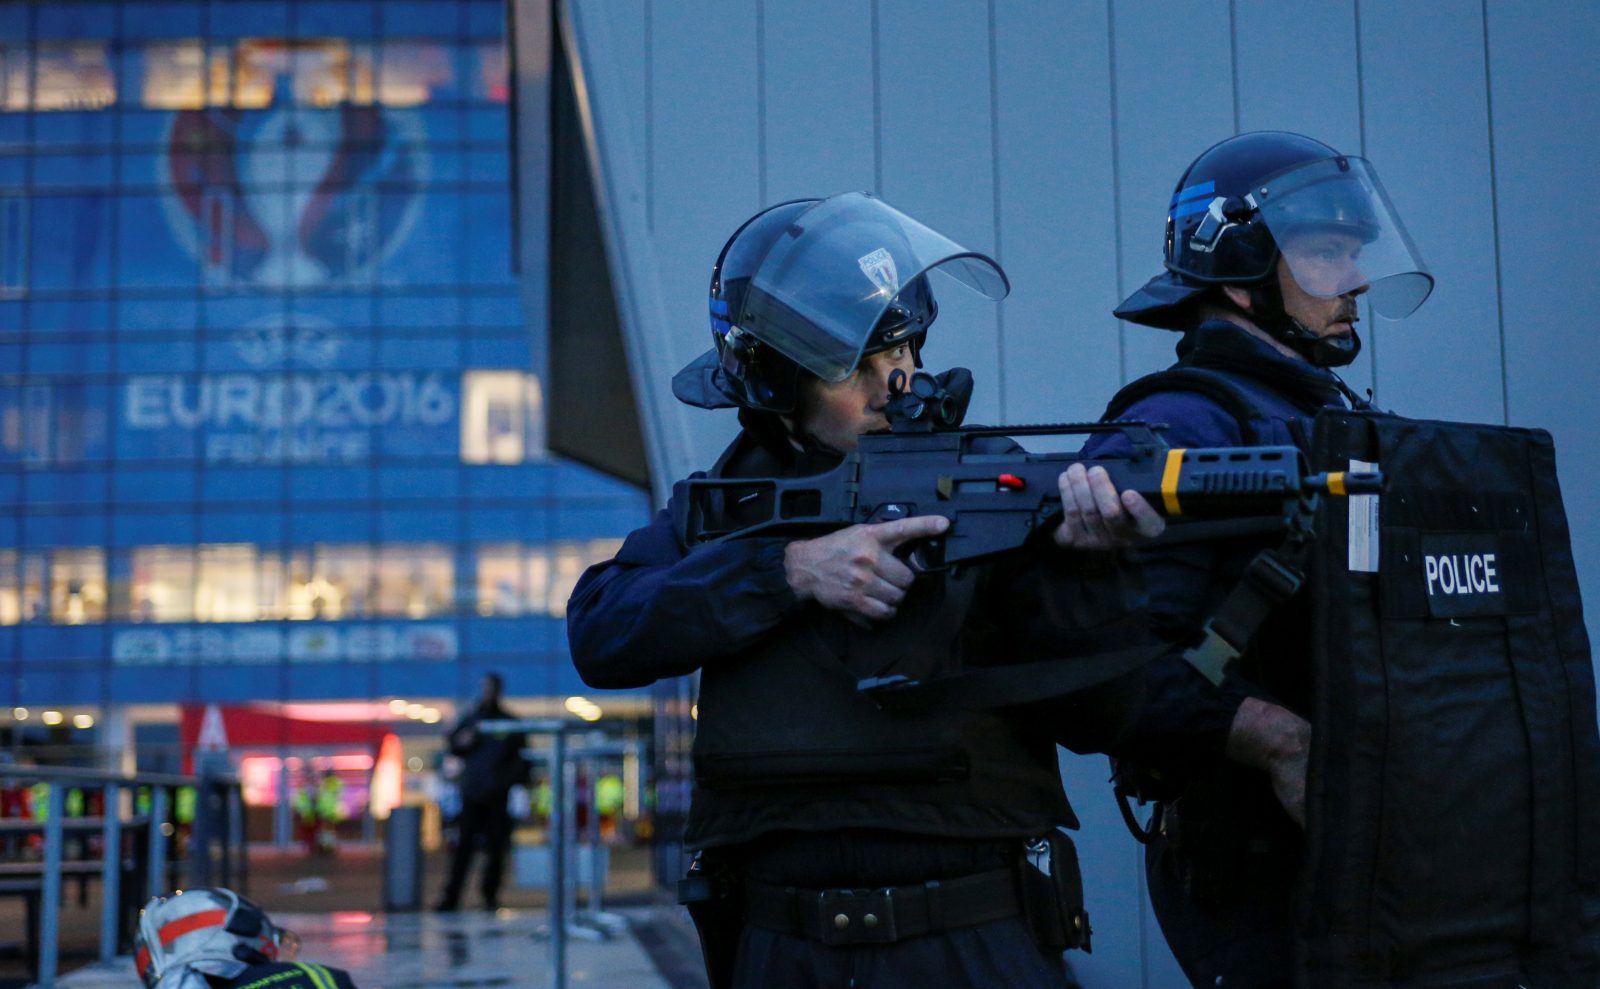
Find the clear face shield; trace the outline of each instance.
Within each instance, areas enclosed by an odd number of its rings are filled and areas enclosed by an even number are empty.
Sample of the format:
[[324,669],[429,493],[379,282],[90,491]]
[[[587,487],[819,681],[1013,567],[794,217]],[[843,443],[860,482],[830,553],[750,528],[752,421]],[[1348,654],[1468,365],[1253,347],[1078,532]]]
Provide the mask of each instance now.
[[[826,382],[842,381],[853,372],[885,313],[895,304],[915,311],[896,299],[918,276],[935,269],[989,299],[1000,300],[1010,292],[1005,274],[992,259],[967,249],[873,197],[859,193],[846,193],[826,199],[794,219],[769,250],[753,274],[740,311],[730,319]],[[913,322],[893,331],[909,335],[919,330]]]
[[1314,162],[1280,174],[1254,188],[1250,195],[1299,287],[1310,294],[1331,299],[1366,286],[1374,311],[1387,318],[1400,319],[1412,313],[1431,293],[1433,281],[1369,162],[1357,157],[1337,157]]

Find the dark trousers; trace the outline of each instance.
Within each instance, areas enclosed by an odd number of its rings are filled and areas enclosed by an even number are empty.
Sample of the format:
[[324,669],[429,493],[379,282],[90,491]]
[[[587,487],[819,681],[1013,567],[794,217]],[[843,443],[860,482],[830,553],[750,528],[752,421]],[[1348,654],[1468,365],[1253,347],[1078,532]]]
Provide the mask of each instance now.
[[1240,867],[1234,875],[1197,875],[1195,866],[1158,835],[1146,848],[1146,869],[1151,905],[1169,947],[1193,986],[1209,989],[1288,989],[1292,984],[1293,956],[1293,881],[1298,863],[1290,856],[1275,857],[1276,875],[1266,875],[1260,869]]
[[453,910],[458,904],[474,851],[481,845],[485,853],[485,863],[479,879],[484,905],[491,908],[498,907],[498,894],[511,833],[511,819],[506,807],[505,794],[485,800],[464,800],[458,820],[458,839],[452,856],[449,875],[440,907]]
[[777,985],[790,989],[1045,989],[1066,989],[1070,985],[1062,956],[1041,952],[1020,916],[883,945],[829,946],[817,941],[746,926],[739,941],[732,989],[768,989]]

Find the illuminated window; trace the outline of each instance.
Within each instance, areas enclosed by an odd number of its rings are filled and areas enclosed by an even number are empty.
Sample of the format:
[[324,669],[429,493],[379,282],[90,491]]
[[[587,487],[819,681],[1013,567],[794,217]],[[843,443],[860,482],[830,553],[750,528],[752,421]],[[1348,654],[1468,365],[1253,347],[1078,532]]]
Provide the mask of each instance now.
[[260,616],[263,586],[262,571],[256,546],[247,544],[220,544],[197,546],[198,577],[194,602],[195,620],[205,622],[240,622],[255,621]]
[[26,111],[29,106],[29,54],[26,46],[0,46],[0,111]]
[[[154,109],[197,109],[205,106],[205,66],[204,47],[200,41],[192,39],[147,41],[138,55],[142,63],[138,87],[138,101],[144,107]],[[132,57],[132,52],[125,52],[124,58]],[[125,75],[130,71],[125,67]]]
[[25,553],[21,560],[21,619],[25,622],[41,622],[47,619],[43,555],[39,553]]
[[231,105],[244,109],[264,109],[270,107],[281,84],[289,79],[290,61],[288,43],[281,39],[241,39],[235,52],[234,71]]
[[560,542],[530,556],[530,575],[542,570],[545,576],[538,583],[543,585],[537,588],[541,593],[542,599],[535,602],[536,610],[553,617],[564,616],[568,600],[579,578],[589,566],[613,558],[623,542],[619,539],[596,539],[583,542]]
[[586,541],[565,541],[543,546],[530,546],[514,543],[484,544],[477,551],[476,609],[482,616],[511,616],[530,614],[560,617],[564,615],[567,601],[579,577],[589,566],[612,558],[620,547],[621,539],[597,539]]
[[54,550],[50,560],[50,586],[51,614],[53,622],[73,625],[104,620],[106,604],[106,569],[104,551],[98,548]]
[[380,546],[377,564],[377,613],[383,616],[421,618],[448,613],[453,606],[454,563],[449,546],[429,544]]
[[484,545],[477,553],[477,613],[484,616],[514,616],[522,614],[531,602],[527,594],[528,569],[520,543]]
[[341,40],[319,40],[296,41],[291,49],[293,77],[293,96],[297,104],[318,107],[330,107],[349,101],[352,79],[351,55],[348,46]]
[[22,606],[23,600],[19,553],[15,550],[0,550],[0,625],[15,625],[21,623],[23,612]]
[[373,564],[373,550],[365,544],[319,544],[312,552],[298,551],[290,555],[287,567],[288,579],[284,615],[292,620],[363,618],[371,613],[377,593]]
[[192,547],[178,546],[146,546],[133,549],[129,588],[129,619],[136,622],[183,622],[195,619],[195,555]]
[[349,99],[355,74],[352,70],[350,47],[341,39],[308,39],[254,38],[241,40],[236,51],[233,106],[247,109],[262,109],[286,99],[301,106],[328,107],[340,105]]
[[34,109],[39,110],[95,110],[114,105],[116,98],[115,85],[105,42],[74,42],[62,44],[38,44],[35,70]]
[[468,371],[462,375],[461,456],[465,463],[520,463],[543,450],[544,428],[542,394],[538,377],[521,372],[507,371]]

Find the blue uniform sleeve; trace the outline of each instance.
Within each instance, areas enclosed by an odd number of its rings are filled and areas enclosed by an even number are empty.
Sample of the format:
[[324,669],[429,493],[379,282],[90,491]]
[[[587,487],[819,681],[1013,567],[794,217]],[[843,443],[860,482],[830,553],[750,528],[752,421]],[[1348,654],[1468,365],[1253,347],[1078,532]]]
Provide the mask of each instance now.
[[[1193,668],[1177,649],[1150,664],[1142,674],[1143,698],[1134,724],[1110,751],[1118,757],[1178,774],[1222,755],[1231,722],[1244,698],[1261,692],[1235,675],[1218,688]],[[1145,607],[1150,629],[1161,638],[1183,648],[1198,642],[1204,623],[1236,581],[1250,555],[1221,543],[1199,543],[1156,548],[1137,554],[1145,588]],[[1235,417],[1205,395],[1189,390],[1154,394],[1131,405],[1121,418],[1169,425],[1161,436],[1174,447],[1226,447],[1246,445]],[[1123,436],[1112,433],[1094,436],[1083,451],[1090,456],[1116,456],[1128,450]]]
[[567,609],[568,635],[574,663],[584,683],[597,688],[629,688],[647,685],[659,679],[686,674],[746,647],[800,606],[784,575],[784,538],[750,538],[707,544],[686,552],[676,537],[669,512],[663,511],[647,526],[632,533],[612,560],[590,567],[578,581]]

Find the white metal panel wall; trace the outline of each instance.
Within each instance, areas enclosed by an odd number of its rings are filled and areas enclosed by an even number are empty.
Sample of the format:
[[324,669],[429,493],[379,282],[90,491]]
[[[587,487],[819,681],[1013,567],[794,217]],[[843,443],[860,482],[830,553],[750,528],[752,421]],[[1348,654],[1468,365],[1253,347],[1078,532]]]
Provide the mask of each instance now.
[[[1548,427],[1556,435],[1580,574],[1592,598],[1600,594],[1600,447],[1590,435],[1600,416],[1600,353],[1589,325],[1600,302],[1600,217],[1593,164],[1600,156],[1600,6],[1548,0],[1336,0],[1306,5],[1260,0],[640,0],[567,0],[592,107],[602,201],[660,496],[675,477],[710,462],[733,429],[732,416],[679,408],[664,383],[708,342],[704,293],[711,261],[735,226],[763,204],[865,187],[975,248],[995,252],[1013,279],[1013,297],[997,307],[944,283],[928,363],[972,366],[981,387],[974,417],[1014,422],[1093,418],[1121,382],[1169,363],[1174,336],[1112,320],[1108,309],[1159,269],[1166,202],[1181,169],[1203,148],[1241,129],[1297,129],[1374,161],[1439,282],[1433,299],[1400,324],[1365,316],[1366,352],[1346,376],[1357,389],[1376,388],[1378,403],[1409,414]],[[1076,961],[1086,986],[1181,987],[1141,896],[1137,852],[1110,808],[1103,759],[1068,759],[1067,777],[1086,825],[1082,845],[1098,927],[1096,954]]]

